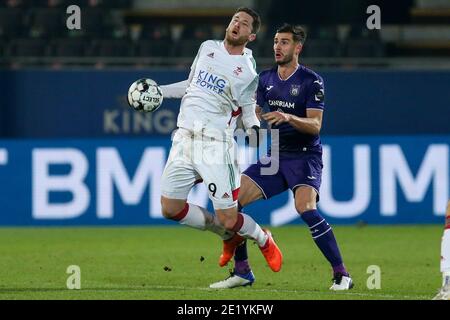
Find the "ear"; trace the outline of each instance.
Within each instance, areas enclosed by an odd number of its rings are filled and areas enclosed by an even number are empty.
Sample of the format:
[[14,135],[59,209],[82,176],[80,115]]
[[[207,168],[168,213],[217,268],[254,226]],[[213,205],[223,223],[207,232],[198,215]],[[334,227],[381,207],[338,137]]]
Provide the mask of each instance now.
[[303,46],[300,42],[296,47],[296,51],[299,56],[301,52],[302,52]]
[[254,33],[250,34],[248,39],[250,43],[251,42],[254,41],[256,38],[256,34],[252,34]]

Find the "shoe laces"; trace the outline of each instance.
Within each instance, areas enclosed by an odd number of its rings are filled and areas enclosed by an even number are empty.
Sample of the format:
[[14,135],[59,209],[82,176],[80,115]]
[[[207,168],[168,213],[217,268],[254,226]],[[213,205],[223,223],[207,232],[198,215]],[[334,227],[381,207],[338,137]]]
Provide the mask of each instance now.
[[338,273],[337,274],[336,273],[332,279],[333,283],[338,284],[336,285],[340,285],[342,281],[343,275],[344,274]]
[[229,276],[224,280],[227,280],[233,277],[234,275],[235,277],[235,273],[234,269],[230,269],[228,270],[229,272]]

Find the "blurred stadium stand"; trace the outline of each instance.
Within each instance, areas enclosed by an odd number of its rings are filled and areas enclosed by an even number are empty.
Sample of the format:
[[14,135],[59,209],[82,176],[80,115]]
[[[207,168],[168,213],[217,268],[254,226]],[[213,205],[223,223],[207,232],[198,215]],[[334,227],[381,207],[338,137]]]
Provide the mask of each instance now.
[[[243,1],[230,1],[174,0],[166,1],[118,0],[1,0],[0,5],[0,68],[27,66],[91,66],[95,65],[127,67],[131,65],[148,66],[189,66],[202,40],[214,38],[222,39],[227,23],[237,6],[246,5],[257,8],[263,18],[263,26],[256,42],[249,45],[261,67],[272,64],[272,39],[274,31],[284,21],[304,25],[308,32],[308,38],[302,55],[309,65],[338,67],[351,65],[373,67],[385,66],[389,67],[414,65],[422,66],[425,57],[428,67],[435,61],[439,67],[449,63],[447,58],[450,54],[450,0],[405,0],[391,1],[385,0],[371,1],[367,0],[353,1],[348,0],[292,1],[251,0]],[[366,7],[374,3],[381,6],[382,30],[367,30],[366,25]],[[68,30],[66,26],[66,7],[72,4],[80,5],[82,15],[82,30]]]

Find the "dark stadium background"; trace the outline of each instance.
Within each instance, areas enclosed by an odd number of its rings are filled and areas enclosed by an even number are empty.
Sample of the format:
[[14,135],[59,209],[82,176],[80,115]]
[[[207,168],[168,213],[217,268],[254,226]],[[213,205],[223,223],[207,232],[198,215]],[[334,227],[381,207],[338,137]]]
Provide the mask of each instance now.
[[[383,296],[357,290],[363,299],[427,298],[438,285],[439,238],[443,227],[445,206],[450,196],[449,150],[450,136],[450,0],[444,0],[292,0],[203,1],[199,0],[0,0],[0,217],[2,252],[0,292],[6,298],[74,298],[66,293],[52,295],[52,288],[64,287],[66,275],[54,268],[76,263],[94,273],[87,298],[124,298],[137,297],[119,286],[142,286],[138,273],[146,276],[145,281],[169,286],[166,293],[143,292],[146,298],[206,298],[201,290],[192,296],[184,296],[183,286],[203,286],[218,275],[190,265],[192,258],[200,255],[195,246],[207,247],[203,234],[181,228],[161,217],[159,201],[159,182],[176,124],[179,101],[166,99],[156,113],[146,114],[133,111],[126,102],[127,89],[133,81],[145,77],[163,84],[184,80],[200,43],[207,39],[223,39],[225,26],[238,6],[251,6],[261,14],[263,24],[255,42],[250,45],[260,71],[273,65],[272,48],[274,30],[285,21],[306,27],[308,37],[299,61],[324,76],[326,103],[322,133],[326,162],[319,208],[330,223],[337,226],[337,233],[354,268],[355,277],[363,289],[368,264],[392,265],[383,269],[390,282]],[[256,203],[246,209],[260,223],[276,227],[289,223],[294,225],[275,228],[287,252],[315,252],[310,243],[304,240],[300,248],[288,246],[289,240],[298,232],[307,234],[293,208],[292,196],[287,193],[269,201]],[[331,298],[327,295],[316,296],[313,278],[305,283],[306,291],[274,292],[275,298]],[[66,7],[76,4],[81,8],[81,30],[68,30]],[[365,24],[371,14],[366,12],[369,5],[377,5],[381,10],[381,29],[369,30]],[[31,275],[38,265],[45,269],[49,292],[40,291],[40,285]],[[212,209],[205,188],[199,187],[193,194],[193,200]],[[146,255],[147,243],[158,243],[159,238],[168,254],[156,250],[156,260]],[[187,265],[184,273],[199,272],[195,285],[176,271],[179,260]],[[177,240],[192,244],[186,252],[176,252]],[[320,258],[313,253],[311,263],[325,269]],[[148,179],[143,187],[136,184],[138,174]],[[283,283],[296,285],[295,272]],[[174,272],[159,274],[164,266],[174,267]],[[271,298],[261,291],[250,298]],[[105,271],[118,272],[118,276],[104,277]],[[299,257],[300,270],[310,270]],[[416,287],[409,287],[411,279],[419,279]],[[153,264],[158,263],[154,270],[139,263]],[[100,288],[112,287],[109,296]],[[112,260],[117,269],[105,267]],[[112,230],[104,226],[124,226]],[[171,289],[180,291],[170,297]],[[127,269],[131,260],[135,269]]]

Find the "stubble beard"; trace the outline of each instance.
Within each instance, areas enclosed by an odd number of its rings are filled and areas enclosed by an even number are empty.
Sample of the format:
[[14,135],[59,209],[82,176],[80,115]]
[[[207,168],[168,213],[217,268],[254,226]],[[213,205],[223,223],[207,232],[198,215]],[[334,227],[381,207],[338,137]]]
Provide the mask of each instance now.
[[242,36],[236,39],[233,39],[230,32],[227,31],[226,34],[226,40],[230,45],[234,46],[238,46],[245,45],[248,41],[248,37],[244,36]]
[[286,65],[292,62],[293,58],[293,54],[289,54],[291,55],[286,55],[283,60],[279,61],[276,61],[276,63],[277,65],[282,66]]

